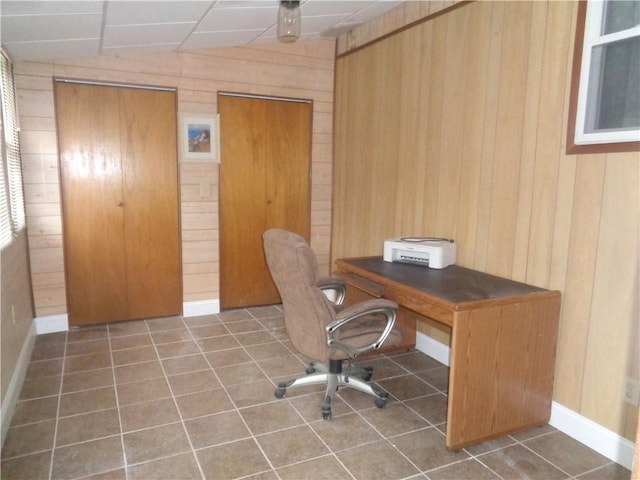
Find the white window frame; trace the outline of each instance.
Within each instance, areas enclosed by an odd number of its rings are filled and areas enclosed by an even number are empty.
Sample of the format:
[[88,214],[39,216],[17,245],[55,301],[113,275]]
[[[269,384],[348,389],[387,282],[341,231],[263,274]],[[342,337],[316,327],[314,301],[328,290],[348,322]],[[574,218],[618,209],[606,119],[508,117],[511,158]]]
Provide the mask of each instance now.
[[12,63],[2,50],[0,59],[2,65],[0,73],[1,91],[0,108],[2,131],[2,139],[0,143],[2,158],[0,169],[0,180],[2,184],[0,188],[0,248],[5,248],[26,225],[25,207],[20,148],[18,117]]
[[581,65],[575,127],[575,145],[585,145],[630,142],[636,142],[640,140],[640,129],[609,130],[589,133],[585,132],[587,121],[587,104],[593,47],[595,47],[608,44],[629,38],[640,37],[640,24],[626,30],[604,35],[602,33],[602,22],[606,1],[600,0],[589,0],[587,4]]

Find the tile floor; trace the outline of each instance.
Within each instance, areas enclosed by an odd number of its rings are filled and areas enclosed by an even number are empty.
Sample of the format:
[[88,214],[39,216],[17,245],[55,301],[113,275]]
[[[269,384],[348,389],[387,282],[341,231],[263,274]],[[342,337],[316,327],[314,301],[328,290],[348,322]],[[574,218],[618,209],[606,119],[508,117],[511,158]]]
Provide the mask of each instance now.
[[374,379],[392,395],[385,409],[377,409],[368,395],[342,388],[334,405],[332,422],[320,420],[321,387],[311,386],[290,390],[284,400],[273,397],[274,383],[302,373],[307,360],[298,355],[288,341],[278,306],[230,311],[204,317],[155,319],[82,328],[38,337],[22,393],[2,450],[1,479],[229,479],[464,479],[628,479],[631,473],[548,425],[452,453],[444,447],[447,368],[419,352],[376,356],[367,363],[375,367]]

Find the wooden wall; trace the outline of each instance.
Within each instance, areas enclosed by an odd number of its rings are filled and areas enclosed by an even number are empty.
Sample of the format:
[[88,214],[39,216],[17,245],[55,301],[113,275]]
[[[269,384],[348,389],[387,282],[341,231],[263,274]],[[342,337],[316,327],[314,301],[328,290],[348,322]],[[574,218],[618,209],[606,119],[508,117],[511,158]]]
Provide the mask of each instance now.
[[[309,99],[313,100],[311,243],[320,258],[321,268],[328,274],[331,210],[333,83],[335,41],[317,40],[289,45],[278,44],[237,48],[90,58],[50,62],[18,62],[15,67],[21,130],[22,151],[29,239],[36,313],[38,317],[65,313],[66,309],[55,119],[51,77],[65,77],[99,81],[178,87],[179,114],[217,113],[216,96],[218,90]],[[218,164],[180,163],[180,175],[184,297],[184,302],[219,299],[218,224]],[[211,196],[200,199],[200,185],[203,181],[211,184]]]
[[[477,2],[456,5],[447,12],[363,47],[355,34],[338,42],[340,52],[336,64],[334,196],[332,258],[382,254],[383,239],[403,235],[434,235],[454,238],[458,245],[458,264],[563,292],[554,400],[620,435],[634,440],[638,410],[622,401],[626,376],[638,378],[639,210],[640,155],[636,153],[571,156],[564,154],[571,68],[577,6],[575,2]],[[419,329],[447,343],[449,333],[424,322]],[[417,10],[416,5],[391,12],[391,24]]]
[[[31,326],[34,313],[29,274],[29,262],[26,230],[22,230],[13,240],[10,244],[3,248],[0,254],[1,278],[0,277],[1,292],[0,305],[1,333],[0,357],[1,373],[0,377],[2,413],[4,419],[7,414],[5,400],[6,395],[15,370],[17,366],[17,362]],[[5,428],[8,428],[8,422],[4,422],[2,435],[4,441]]]

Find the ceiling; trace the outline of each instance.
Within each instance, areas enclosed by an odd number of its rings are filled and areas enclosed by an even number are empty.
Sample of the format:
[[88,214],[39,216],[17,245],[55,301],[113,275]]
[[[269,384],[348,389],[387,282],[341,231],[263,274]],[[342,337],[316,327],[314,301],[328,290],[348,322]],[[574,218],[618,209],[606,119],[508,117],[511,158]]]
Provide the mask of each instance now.
[[[0,0],[0,36],[3,48],[14,61],[60,59],[88,56],[109,55],[158,51],[171,51],[244,45],[255,43],[275,42],[278,0],[74,0],[66,1]],[[301,40],[310,39],[320,36],[336,36],[393,8],[403,2],[391,0],[302,0],[301,5]]]

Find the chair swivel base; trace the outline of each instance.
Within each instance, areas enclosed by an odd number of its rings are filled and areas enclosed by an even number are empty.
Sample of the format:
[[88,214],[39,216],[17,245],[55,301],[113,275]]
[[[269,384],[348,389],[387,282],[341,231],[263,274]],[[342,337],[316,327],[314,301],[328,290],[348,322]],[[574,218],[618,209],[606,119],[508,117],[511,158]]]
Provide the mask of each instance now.
[[370,381],[373,370],[369,367],[357,367],[351,368],[346,373],[342,371],[342,360],[330,360],[329,366],[312,362],[306,370],[306,375],[294,379],[287,382],[280,382],[273,394],[278,398],[282,398],[285,394],[287,389],[296,386],[318,384],[326,384],[326,390],[321,410],[323,419],[331,420],[331,408],[333,396],[342,387],[350,387],[375,397],[375,404],[378,408],[382,408],[387,404],[388,394]]

